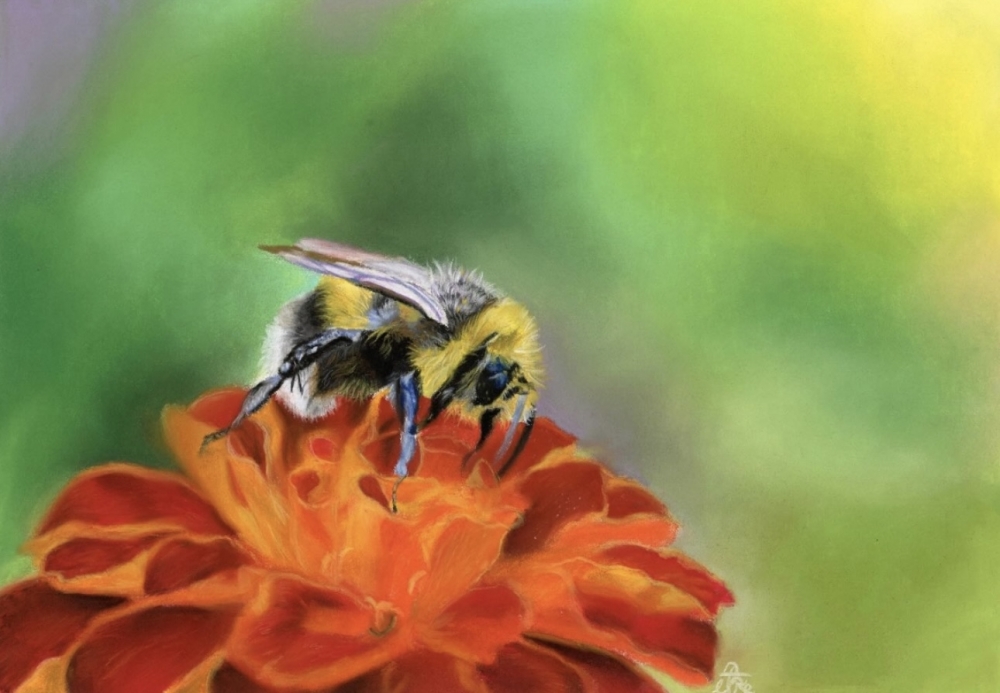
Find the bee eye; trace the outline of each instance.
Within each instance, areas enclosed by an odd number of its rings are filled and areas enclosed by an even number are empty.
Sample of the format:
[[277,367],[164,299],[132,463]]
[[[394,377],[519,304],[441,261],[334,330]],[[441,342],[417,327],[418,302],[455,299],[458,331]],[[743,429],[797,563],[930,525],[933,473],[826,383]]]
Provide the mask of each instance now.
[[481,371],[476,386],[476,396],[473,403],[477,405],[486,405],[495,401],[507,387],[510,379],[509,367],[499,361],[489,361]]

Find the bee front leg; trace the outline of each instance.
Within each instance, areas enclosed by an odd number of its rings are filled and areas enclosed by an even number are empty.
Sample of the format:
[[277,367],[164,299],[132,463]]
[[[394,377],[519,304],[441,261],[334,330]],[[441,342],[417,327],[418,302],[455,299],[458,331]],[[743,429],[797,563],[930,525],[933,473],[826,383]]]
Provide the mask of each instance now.
[[401,428],[400,435],[400,454],[394,469],[394,473],[398,478],[392,489],[392,511],[396,513],[396,493],[401,482],[408,474],[408,467],[416,450],[416,438],[418,431],[416,417],[420,394],[419,382],[415,372],[412,371],[402,374],[394,384],[395,407],[400,419]]
[[400,454],[394,469],[394,475],[402,477],[408,475],[408,466],[415,452],[417,431],[416,416],[420,394],[416,373],[411,371],[402,375],[395,383],[395,403],[397,412],[400,418],[401,428],[401,445]]
[[480,429],[480,436],[474,448],[469,451],[463,459],[462,467],[465,468],[473,456],[483,447],[494,428],[495,423],[502,410],[496,408],[492,408],[484,411],[480,417],[479,423]]
[[247,393],[237,415],[229,425],[208,435],[203,439],[201,449],[224,436],[265,405],[290,377],[294,383],[297,379],[302,388],[302,372],[322,357],[338,344],[345,341],[356,342],[366,331],[335,328],[323,332],[316,336],[297,345],[286,356],[280,365],[276,374],[268,377],[254,385]]

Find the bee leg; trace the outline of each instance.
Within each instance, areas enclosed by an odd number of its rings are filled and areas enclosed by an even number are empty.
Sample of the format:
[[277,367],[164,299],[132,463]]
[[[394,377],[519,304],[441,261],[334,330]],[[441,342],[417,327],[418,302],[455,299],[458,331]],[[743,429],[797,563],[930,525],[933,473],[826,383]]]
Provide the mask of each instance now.
[[516,401],[514,411],[511,418],[510,424],[507,430],[501,445],[496,454],[496,460],[499,461],[506,453],[513,440],[514,433],[522,419],[527,399],[527,394],[521,393]]
[[462,465],[463,469],[468,463],[474,454],[482,448],[493,429],[496,420],[499,415],[501,410],[496,408],[484,411],[480,418],[480,436],[478,441],[474,448],[468,452],[463,459]]
[[416,449],[416,436],[418,431],[416,423],[416,417],[420,394],[418,380],[415,372],[411,371],[402,375],[395,383],[395,405],[400,418],[401,427],[400,438],[400,454],[394,469],[394,473],[398,478],[393,488],[392,499],[392,511],[396,512],[396,492],[400,483],[408,475],[408,467]]
[[[535,421],[535,414],[532,410],[527,417],[518,440],[510,456],[497,471],[497,476],[502,477],[503,475],[517,459],[524,449],[532,432]],[[512,426],[516,425],[516,422],[512,422]]]
[[244,399],[239,412],[230,424],[224,428],[205,436],[200,447],[202,451],[211,443],[226,436],[230,431],[238,426],[246,419],[262,407],[281,386],[285,378],[279,375],[274,375],[260,382],[250,389]]
[[317,336],[299,344],[288,353],[275,374],[259,382],[250,389],[245,397],[239,412],[230,424],[224,428],[205,436],[200,449],[223,437],[266,404],[281,387],[286,380],[291,379],[293,386],[297,381],[301,390],[303,387],[302,372],[314,363],[338,343],[344,341],[356,342],[365,332],[361,330],[350,330],[335,328],[323,332]]

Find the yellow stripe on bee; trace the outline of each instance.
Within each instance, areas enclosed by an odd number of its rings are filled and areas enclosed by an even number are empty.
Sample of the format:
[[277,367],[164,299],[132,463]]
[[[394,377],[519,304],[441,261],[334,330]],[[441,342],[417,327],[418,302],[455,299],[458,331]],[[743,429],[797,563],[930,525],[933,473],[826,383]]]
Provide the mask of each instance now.
[[374,294],[369,290],[358,286],[346,280],[330,276],[322,276],[317,287],[321,292],[323,297],[323,317],[326,325],[347,329],[366,329],[369,325],[368,313],[371,306]]
[[488,348],[491,353],[519,365],[530,386],[535,389],[540,386],[542,377],[541,358],[537,338],[537,328],[530,314],[524,307],[512,300],[504,298],[490,305],[469,320],[455,336],[443,347],[420,349],[413,355],[414,365],[420,374],[424,392],[430,396],[443,386],[465,357],[492,335],[497,335],[489,344]]

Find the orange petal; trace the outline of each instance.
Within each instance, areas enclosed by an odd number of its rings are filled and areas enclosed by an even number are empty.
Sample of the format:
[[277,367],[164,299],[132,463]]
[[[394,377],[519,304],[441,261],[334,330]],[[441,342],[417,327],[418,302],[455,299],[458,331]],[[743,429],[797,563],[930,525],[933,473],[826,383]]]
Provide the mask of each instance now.
[[575,670],[555,654],[533,645],[519,643],[506,646],[500,652],[495,664],[487,666],[480,666],[479,670],[491,693],[523,693],[527,691],[544,691],[548,693],[576,693],[583,690],[583,680]]
[[34,579],[9,586],[0,593],[0,640],[5,644],[0,650],[0,691],[14,691],[43,660],[63,654],[75,641],[95,616],[122,603],[120,598],[67,594],[56,591],[43,580]]
[[148,594],[154,594],[175,590],[192,584],[222,571],[235,569],[248,562],[248,557],[226,537],[205,542],[199,542],[183,538],[174,538],[166,541],[152,554],[147,565],[143,590]]
[[91,469],[77,476],[59,496],[42,523],[38,534],[44,534],[72,521],[101,526],[132,525],[156,522],[174,524],[195,533],[225,535],[231,533],[214,510],[187,482],[177,475],[124,464],[110,464]]
[[444,610],[457,596],[465,593],[497,561],[508,526],[504,524],[485,524],[466,518],[457,518],[448,522],[433,545],[433,551],[428,570],[429,574],[412,610],[414,619],[431,619]]
[[275,578],[263,596],[264,604],[249,610],[238,620],[228,647],[229,658],[234,666],[253,673],[264,684],[277,687],[298,687],[313,689],[335,686],[383,664],[409,648],[409,643],[399,635],[395,615],[379,613],[374,608],[341,591],[309,584],[290,577]]
[[189,607],[154,607],[105,622],[89,634],[72,658],[68,671],[68,688],[75,693],[160,693],[179,680],[219,649],[232,626],[234,615],[232,611],[213,611]]
[[[209,499],[222,518],[233,528],[243,541],[271,563],[278,565],[286,565],[293,561],[292,549],[288,544],[288,513],[282,490],[270,481],[259,463],[251,458],[237,454],[228,446],[219,441],[202,451],[201,440],[210,430],[206,425],[196,422],[185,410],[174,407],[165,410],[164,417],[167,441],[185,470]],[[271,446],[279,445],[272,439],[279,434],[271,430]]]
[[657,581],[671,584],[690,594],[700,601],[711,614],[715,615],[722,606],[730,606],[734,604],[733,596],[724,583],[690,558],[678,552],[655,551],[644,547],[632,545],[620,545],[604,549],[597,558],[603,562],[631,567],[641,570]]
[[544,468],[529,474],[520,486],[520,492],[530,499],[530,505],[524,515],[523,524],[510,532],[503,547],[507,556],[520,556],[540,549],[560,526],[569,521],[590,513],[601,511],[605,505],[602,468],[598,464],[589,462],[568,462],[549,468]]
[[487,664],[493,663],[499,650],[505,645],[519,639],[523,629],[524,608],[519,597],[508,587],[501,585],[492,585],[472,589],[454,602],[438,616],[422,638],[429,649],[449,654],[462,659]]
[[546,554],[558,558],[577,556],[588,556],[603,546],[611,544],[633,543],[650,547],[660,547],[668,544],[676,538],[677,525],[665,517],[647,514],[633,515],[624,519],[610,520],[603,514],[593,513],[566,523],[554,532],[542,552],[531,558],[539,560],[547,560]]
[[532,616],[529,634],[547,641],[552,640],[626,655],[630,659],[666,671],[682,682],[690,684],[706,682],[714,660],[716,637],[709,612],[694,596],[671,584],[656,581],[640,570],[619,565],[600,565],[584,558],[573,558],[532,572],[532,561],[525,561],[518,571],[505,571],[504,575],[523,596]]

